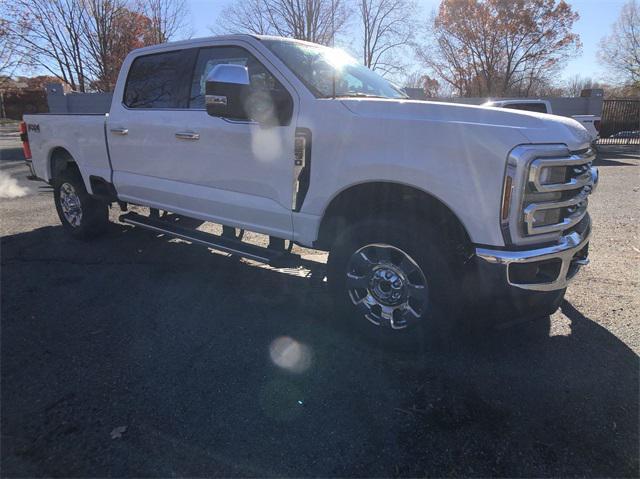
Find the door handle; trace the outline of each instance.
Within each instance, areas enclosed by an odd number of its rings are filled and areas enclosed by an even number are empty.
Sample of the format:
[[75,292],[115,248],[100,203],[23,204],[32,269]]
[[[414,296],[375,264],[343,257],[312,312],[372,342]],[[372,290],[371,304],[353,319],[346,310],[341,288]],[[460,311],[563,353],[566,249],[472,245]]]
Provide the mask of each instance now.
[[176,138],[180,139],[189,140],[199,140],[200,136],[198,133],[190,132],[178,132],[176,133],[175,134]]
[[110,129],[111,133],[118,135],[124,136],[128,134],[128,129],[124,128],[114,128]]

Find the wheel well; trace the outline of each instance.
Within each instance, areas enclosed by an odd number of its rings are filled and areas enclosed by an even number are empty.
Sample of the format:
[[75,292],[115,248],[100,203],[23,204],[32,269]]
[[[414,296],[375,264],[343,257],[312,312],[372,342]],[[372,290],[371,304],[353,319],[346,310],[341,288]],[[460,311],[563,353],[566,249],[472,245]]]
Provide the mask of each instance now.
[[465,228],[455,214],[443,203],[433,196],[421,190],[405,185],[387,182],[376,182],[356,185],[341,192],[333,199],[325,211],[321,223],[317,241],[314,246],[320,249],[330,249],[332,243],[341,229],[354,222],[373,215],[378,216],[382,215],[399,217],[404,220],[422,221],[434,228],[455,251],[467,257],[472,250],[470,238]]
[[61,147],[55,147],[50,154],[50,167],[51,175],[50,180],[52,181],[60,175],[64,170],[72,168],[79,171],[79,169],[71,154],[65,149]]

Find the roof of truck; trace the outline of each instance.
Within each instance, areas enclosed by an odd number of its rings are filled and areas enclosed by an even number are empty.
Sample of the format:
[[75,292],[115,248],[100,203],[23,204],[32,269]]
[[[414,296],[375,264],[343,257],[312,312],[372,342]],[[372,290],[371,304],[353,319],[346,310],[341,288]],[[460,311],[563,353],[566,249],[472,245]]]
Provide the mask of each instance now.
[[207,43],[213,40],[247,40],[251,39],[262,40],[275,40],[288,41],[313,45],[318,45],[314,43],[280,36],[259,35],[253,34],[241,33],[239,34],[232,34],[211,36],[165,43],[148,46],[132,50],[132,53],[148,53],[156,51],[163,51],[169,49],[174,49],[177,47],[191,47],[196,46],[202,43]]
[[159,50],[172,49],[183,46],[185,47],[196,45],[201,43],[205,43],[212,40],[245,40],[257,37],[249,34],[232,34],[230,35],[222,35],[203,37],[164,43],[148,46],[132,50],[131,53],[161,51]]

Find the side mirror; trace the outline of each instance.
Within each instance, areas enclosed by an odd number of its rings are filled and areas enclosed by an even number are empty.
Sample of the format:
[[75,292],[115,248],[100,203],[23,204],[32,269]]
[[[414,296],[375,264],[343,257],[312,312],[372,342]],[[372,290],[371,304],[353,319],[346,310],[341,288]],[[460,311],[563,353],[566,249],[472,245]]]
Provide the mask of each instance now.
[[207,76],[205,88],[205,101],[207,113],[212,116],[235,119],[247,119],[247,114],[244,107],[244,103],[250,84],[248,71],[246,66],[231,64],[221,64],[214,67]]

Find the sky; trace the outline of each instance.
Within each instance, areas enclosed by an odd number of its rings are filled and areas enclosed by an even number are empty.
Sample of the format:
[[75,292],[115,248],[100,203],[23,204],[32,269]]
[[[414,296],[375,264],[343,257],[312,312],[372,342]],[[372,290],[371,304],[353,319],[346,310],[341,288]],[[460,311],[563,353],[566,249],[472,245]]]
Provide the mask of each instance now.
[[[576,75],[593,78],[595,80],[603,80],[606,75],[606,71],[599,63],[596,56],[598,44],[601,38],[609,33],[612,25],[616,20],[626,0],[568,0],[574,10],[579,13],[580,18],[574,26],[574,31],[579,34],[583,45],[582,54],[569,62],[563,72],[561,81]],[[194,37],[206,36],[211,35],[209,28],[216,25],[216,21],[221,10],[231,2],[243,0],[187,0],[190,10],[191,21]],[[427,18],[433,10],[437,9],[441,0],[417,0],[423,18]]]

